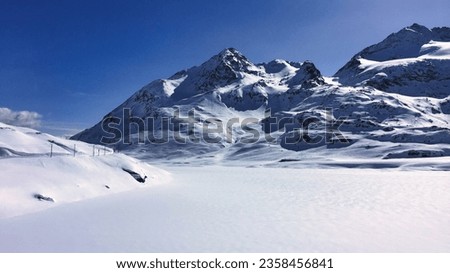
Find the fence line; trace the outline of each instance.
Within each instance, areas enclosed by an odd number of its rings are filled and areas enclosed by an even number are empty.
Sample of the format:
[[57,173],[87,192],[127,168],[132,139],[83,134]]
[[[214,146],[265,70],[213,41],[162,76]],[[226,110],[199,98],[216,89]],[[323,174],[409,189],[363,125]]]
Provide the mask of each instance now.
[[[77,154],[86,154],[81,151],[77,150],[77,146],[78,145],[74,144],[72,149],[63,144],[58,143],[52,140],[47,140],[50,144],[50,151],[49,156],[50,158],[57,155],[59,156],[66,155],[68,154],[58,154],[54,152],[54,148],[53,147],[54,145],[58,146],[67,151],[71,152],[75,158]],[[108,154],[112,154],[115,153],[115,150],[107,147],[94,144],[92,146],[92,155],[93,157],[98,156],[104,156]]]

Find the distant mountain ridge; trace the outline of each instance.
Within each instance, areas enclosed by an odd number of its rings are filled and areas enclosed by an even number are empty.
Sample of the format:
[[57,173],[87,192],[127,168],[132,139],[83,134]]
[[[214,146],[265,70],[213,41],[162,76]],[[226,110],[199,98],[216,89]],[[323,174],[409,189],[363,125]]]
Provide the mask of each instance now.
[[366,84],[385,91],[414,96],[428,96],[442,98],[450,95],[450,28],[444,27],[429,29],[416,23],[388,36],[381,42],[366,48],[357,54],[334,75],[342,84],[352,86]]
[[[101,143],[102,138],[108,137],[110,145],[138,157],[145,158],[183,159],[190,158],[242,159],[244,155],[247,159],[263,153],[269,160],[280,160],[288,154],[295,157],[318,155],[328,156],[331,152],[345,156],[383,158],[434,156],[447,156],[450,150],[449,110],[450,100],[450,29],[446,27],[429,29],[416,23],[389,36],[378,44],[368,47],[357,54],[332,77],[324,77],[311,61],[295,62],[277,59],[267,63],[255,64],[234,48],[225,49],[202,64],[179,72],[166,79],[155,80],[138,91],[122,104],[106,115],[102,121],[71,138],[93,143]],[[200,140],[180,144],[177,137],[191,140],[201,138],[211,132],[203,129],[211,125],[222,127],[213,134],[219,140],[213,144]],[[127,121],[135,117],[152,120],[143,131],[128,125]],[[170,135],[165,144],[156,144],[151,141],[140,141],[143,135]],[[228,124],[230,120],[242,120],[253,119],[253,123],[241,127]],[[330,123],[339,129],[348,142],[338,141],[336,131],[329,133]],[[325,138],[315,138],[304,134],[309,130]],[[105,126],[104,121],[121,120],[112,126]],[[132,139],[129,144],[120,140],[125,135]],[[271,145],[282,149],[276,152],[267,150]],[[273,120],[277,120],[278,124],[269,124]],[[196,114],[189,116],[190,111]]]
[[378,61],[385,61],[397,59],[411,58],[415,58],[421,55],[420,49],[423,45],[428,43],[431,41],[439,41],[450,42],[450,28],[446,27],[438,27],[430,29],[416,23],[412,25],[404,28],[397,32],[390,35],[385,39],[379,43],[368,47],[356,54],[353,58],[359,56],[363,58]]

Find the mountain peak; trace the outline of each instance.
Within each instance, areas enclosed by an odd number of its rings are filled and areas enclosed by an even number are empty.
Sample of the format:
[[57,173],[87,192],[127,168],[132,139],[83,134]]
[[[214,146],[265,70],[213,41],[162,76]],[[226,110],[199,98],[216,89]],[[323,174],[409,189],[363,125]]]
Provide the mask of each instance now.
[[235,71],[246,71],[247,73],[247,68],[251,66],[254,66],[243,54],[234,48],[229,47],[223,50],[216,55],[211,58],[207,63],[211,61],[216,65],[225,65],[229,67]]
[[174,75],[170,79],[184,79],[175,85],[177,85],[176,90],[171,97],[173,100],[183,99],[198,94],[214,90],[216,88],[226,86],[243,78],[247,74],[258,75],[258,68],[236,49],[232,48],[226,48],[215,55],[205,62],[198,66],[193,67],[185,71],[180,72],[178,76]]
[[434,38],[431,30],[424,26],[415,23],[410,26],[404,28],[397,32],[390,35],[382,41],[363,50],[359,54],[362,58],[377,61],[384,61],[403,58],[417,57],[420,52],[420,47]]
[[405,28],[396,34],[403,32],[401,31],[414,35],[419,36],[423,36],[425,41],[427,42],[431,40],[440,41],[446,41],[446,42],[450,41],[450,28],[448,27],[435,27],[431,29],[428,28],[422,25],[415,23],[410,26]]
[[427,33],[431,33],[431,30],[424,26],[417,23],[413,23],[411,26],[404,28],[404,30],[409,31],[413,31],[419,33],[425,34]]
[[212,74],[213,78],[223,78],[224,75],[227,78],[238,78],[238,74],[242,73],[246,73],[255,74],[258,69],[256,67],[252,62],[247,59],[244,55],[234,48],[227,48],[212,57],[207,61],[200,65],[197,69],[199,69],[202,76],[210,77]]
[[229,55],[242,56],[243,56],[238,50],[232,47],[231,47],[223,49],[221,52],[220,51],[218,55],[224,57]]
[[433,40],[450,42],[450,28],[448,27],[436,27],[432,29],[432,31],[435,37],[433,37]]
[[397,59],[408,58],[414,58],[419,56],[421,51],[422,46],[432,40],[439,41],[450,41],[450,30],[447,28],[436,28],[430,29],[417,23],[413,24],[387,36],[385,39],[378,43],[370,46],[364,49],[355,55],[353,57],[350,62],[349,62],[334,75],[337,76],[342,76],[342,71],[359,64],[358,59],[361,58],[379,62]]
[[[382,41],[366,48],[357,54],[343,67],[334,75],[339,78],[340,83],[350,85],[366,84],[382,90],[407,95],[425,95],[440,98],[448,96],[448,88],[444,87],[448,84],[448,77],[444,76],[447,70],[449,55],[447,48],[450,41],[450,29],[446,27],[430,29],[424,26],[415,23],[410,26],[404,28],[397,32],[390,35]],[[430,85],[430,82],[439,82],[438,85]],[[417,88],[419,85],[421,89]]]

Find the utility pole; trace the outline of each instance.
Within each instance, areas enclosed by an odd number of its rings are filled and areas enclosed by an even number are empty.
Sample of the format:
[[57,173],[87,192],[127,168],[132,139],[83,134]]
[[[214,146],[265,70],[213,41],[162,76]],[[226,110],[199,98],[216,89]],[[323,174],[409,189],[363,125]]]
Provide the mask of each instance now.
[[93,145],[93,151],[92,156],[95,157],[95,145]]
[[73,154],[75,158],[76,155],[76,144],[74,144],[74,148],[73,151],[74,153]]
[[50,148],[50,157],[52,157],[53,151],[53,143],[50,143],[51,147]]

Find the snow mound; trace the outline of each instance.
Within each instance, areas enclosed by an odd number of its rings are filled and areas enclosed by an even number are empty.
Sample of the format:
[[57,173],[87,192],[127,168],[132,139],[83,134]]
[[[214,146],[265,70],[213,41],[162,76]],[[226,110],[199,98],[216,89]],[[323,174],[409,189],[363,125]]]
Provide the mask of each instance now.
[[[0,218],[16,216],[54,207],[58,205],[115,193],[137,189],[170,180],[169,173],[122,154],[114,153],[108,148],[71,140],[62,139],[30,129],[12,126],[0,123],[0,175]],[[137,179],[123,170],[127,170],[145,179],[144,183],[138,183]],[[53,148],[52,158],[50,156],[50,148],[51,144]],[[91,156],[94,150],[96,156]]]

